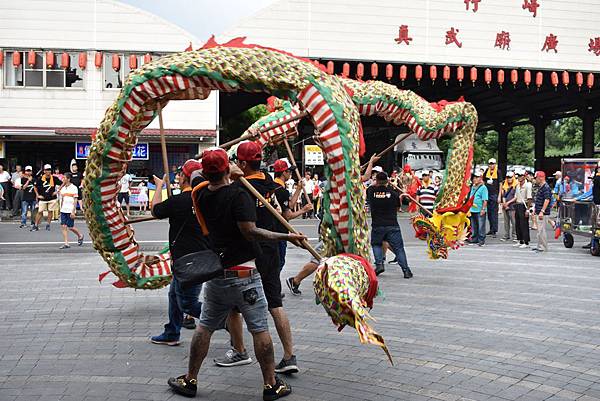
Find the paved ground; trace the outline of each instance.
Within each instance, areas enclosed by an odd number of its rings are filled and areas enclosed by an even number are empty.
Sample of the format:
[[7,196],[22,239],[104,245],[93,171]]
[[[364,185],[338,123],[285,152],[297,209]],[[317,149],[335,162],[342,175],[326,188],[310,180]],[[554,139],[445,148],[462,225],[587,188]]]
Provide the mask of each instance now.
[[[385,296],[377,300],[373,313],[376,327],[386,340],[396,363],[391,367],[380,348],[360,344],[356,333],[348,328],[338,334],[320,306],[315,305],[309,281],[303,285],[301,297],[285,296],[285,306],[291,319],[301,373],[289,380],[295,390],[288,400],[590,400],[600,398],[600,261],[577,247],[569,251],[554,242],[550,253],[540,256],[492,239],[485,248],[467,247],[451,253],[449,261],[428,261],[423,244],[408,238],[407,253],[416,278],[404,281],[396,265],[389,265],[380,280]],[[3,275],[0,284],[0,401],[70,400],[85,401],[167,400],[178,399],[166,386],[167,377],[185,372],[191,331],[184,331],[184,345],[173,348],[149,344],[148,336],[160,333],[166,314],[166,290],[136,291],[111,287],[109,277],[100,285],[96,276],[106,268],[100,258],[86,246],[67,255],[46,242],[61,241],[58,232],[41,232],[35,237],[19,232],[14,224],[0,223],[0,257]],[[260,376],[257,364],[231,369],[217,368],[208,363],[201,369],[199,398],[209,400],[260,400]],[[165,225],[149,222],[139,233],[150,242],[164,239]],[[307,258],[301,250],[291,250],[285,276],[296,272]],[[226,352],[228,340],[224,333],[216,333],[208,361]],[[313,236],[309,223],[300,222],[302,230]],[[281,347],[275,337],[276,359],[281,358]],[[413,236],[403,221],[405,237]],[[148,242],[144,246],[155,247],[160,243]]]

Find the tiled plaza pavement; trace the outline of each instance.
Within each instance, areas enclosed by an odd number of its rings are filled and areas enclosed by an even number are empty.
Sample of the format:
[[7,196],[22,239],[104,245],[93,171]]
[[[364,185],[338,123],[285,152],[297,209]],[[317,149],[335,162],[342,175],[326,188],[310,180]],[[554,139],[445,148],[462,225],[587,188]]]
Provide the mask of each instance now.
[[[360,344],[351,327],[338,334],[320,306],[316,305],[308,281],[303,286],[303,296],[293,297],[286,291],[285,305],[291,320],[301,373],[288,380],[295,390],[288,400],[585,400],[600,399],[600,261],[579,248],[568,250],[553,242],[551,252],[541,256],[495,240],[483,248],[467,247],[451,253],[449,261],[428,261],[423,244],[408,240],[407,253],[416,278],[404,281],[396,265],[389,265],[380,282],[385,296],[377,301],[372,314],[377,320],[375,327],[385,337],[396,364],[391,366],[379,348]],[[165,400],[178,399],[166,386],[167,377],[185,372],[191,331],[184,331],[184,344],[178,348],[149,344],[148,336],[160,333],[166,317],[166,290],[140,291],[112,288],[109,277],[104,284],[98,284],[97,275],[105,266],[95,253],[76,253],[71,259],[54,252],[48,253],[0,254],[2,273],[0,284],[0,401],[62,400],[85,401]],[[235,368],[218,368],[209,363],[227,350],[228,338],[221,331],[215,335],[207,362],[201,370],[199,400],[259,400],[261,392],[258,364]],[[291,250],[285,273],[296,272],[307,257],[300,250]],[[278,339],[274,335],[277,361],[282,353]]]

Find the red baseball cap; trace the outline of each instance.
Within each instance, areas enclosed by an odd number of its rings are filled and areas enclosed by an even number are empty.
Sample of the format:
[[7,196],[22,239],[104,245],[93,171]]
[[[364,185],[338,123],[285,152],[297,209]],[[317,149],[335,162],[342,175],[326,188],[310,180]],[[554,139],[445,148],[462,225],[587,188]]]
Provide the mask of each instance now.
[[538,178],[546,178],[546,175],[544,171],[536,171],[535,176],[536,178],[540,177]]
[[405,166],[404,164],[403,171],[408,173],[409,172],[411,171],[411,166],[407,164]]
[[229,158],[225,150],[217,147],[206,148],[202,154],[201,164],[203,172],[208,173],[220,173],[226,171],[229,165]]
[[182,167],[182,171],[185,176],[190,177],[191,177],[192,173],[203,168],[202,167],[201,163],[193,159],[190,159],[186,161]]
[[279,173],[279,172],[283,172],[289,170],[291,166],[288,163],[285,159],[279,159],[275,161],[274,166],[274,172]]
[[244,142],[239,145],[237,149],[237,159],[241,161],[258,161],[262,160],[262,148],[258,143],[249,141],[248,142]]

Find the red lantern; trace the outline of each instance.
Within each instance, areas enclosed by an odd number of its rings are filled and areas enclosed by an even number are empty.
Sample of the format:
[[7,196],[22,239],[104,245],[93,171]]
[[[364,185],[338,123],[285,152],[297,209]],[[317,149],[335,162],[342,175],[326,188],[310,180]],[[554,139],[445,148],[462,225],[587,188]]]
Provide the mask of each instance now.
[[328,61],[327,64],[327,73],[331,75],[335,74],[334,73],[334,62],[332,61]]
[[513,85],[513,87],[516,87],[516,83],[518,82],[518,71],[515,69],[514,68],[511,72],[511,82]]
[[113,70],[117,72],[120,70],[121,66],[121,60],[119,55],[117,54],[113,54],[112,57],[112,66]]
[[407,67],[406,65],[402,65],[400,68],[400,78],[403,85],[407,77]]
[[576,83],[580,91],[584,81],[583,76],[584,75],[580,72],[577,72],[576,77]]
[[4,58],[4,53],[0,48],[0,68],[3,64]]
[[462,66],[458,66],[457,69],[457,78],[460,84],[462,85],[462,81],[464,80],[464,69]]
[[61,68],[64,69],[68,69],[70,66],[70,57],[68,53],[64,52],[63,52],[61,56]]
[[446,65],[443,69],[443,78],[446,83],[447,86],[450,78],[450,67]]
[[36,57],[36,53],[32,50],[28,52],[27,64],[31,67],[33,67],[35,64]]
[[492,78],[492,73],[490,68],[486,68],[484,72],[484,79],[486,83],[488,86],[489,88]]
[[78,64],[79,66],[82,70],[86,68],[87,66],[87,52],[80,52],[79,55],[78,60]]
[[363,63],[358,63],[357,67],[357,71],[356,73],[357,79],[361,80],[364,75],[364,67]]
[[376,63],[372,63],[371,66],[371,75],[372,79],[376,79],[378,75],[378,64]]
[[13,52],[13,66],[16,67],[20,66],[21,64],[21,53],[19,52]]
[[129,66],[130,70],[138,69],[137,68],[137,56],[135,55],[130,55],[129,58]]
[[472,67],[470,70],[470,78],[472,82],[473,86],[475,86],[475,82],[477,81],[478,72],[476,67]]
[[421,65],[417,65],[415,68],[415,77],[418,83],[419,85],[422,78],[423,74],[422,67]]
[[51,51],[47,51],[46,54],[46,64],[47,68],[52,68],[54,65],[55,60],[54,55],[55,54]]
[[570,78],[569,74],[565,69],[562,74],[562,82],[565,87],[569,87],[568,86],[570,82]]
[[538,89],[542,86],[543,82],[543,73],[541,72],[537,72],[536,75],[536,85]]
[[344,63],[343,66],[342,73],[342,77],[347,78],[349,77],[350,73],[350,67],[348,63]]
[[499,84],[500,87],[502,88],[503,85],[505,80],[505,73],[503,69],[499,69],[497,72],[497,80]]
[[391,64],[387,64],[386,67],[386,77],[389,82],[393,77],[393,65]]
[[150,63],[152,61],[152,57],[150,53],[146,53],[144,56],[144,64]]
[[558,74],[557,73],[553,71],[551,74],[551,82],[555,89],[555,91],[557,87],[559,82]]
[[437,79],[437,68],[435,65],[431,65],[433,66],[430,66],[430,77],[432,81],[432,85],[434,84],[436,79]]
[[594,74],[590,72],[587,77],[587,86],[590,91],[594,85]]
[[524,82],[526,85],[528,89],[531,82],[532,78],[531,73],[529,70],[525,70],[524,73]]
[[95,54],[95,64],[96,68],[100,69],[102,67],[103,61],[103,56],[102,52],[97,51]]

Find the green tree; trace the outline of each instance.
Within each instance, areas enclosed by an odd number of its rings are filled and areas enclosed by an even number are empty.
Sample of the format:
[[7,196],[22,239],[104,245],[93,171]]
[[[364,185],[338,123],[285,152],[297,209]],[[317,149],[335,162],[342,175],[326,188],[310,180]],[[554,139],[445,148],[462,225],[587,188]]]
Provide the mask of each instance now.
[[232,117],[224,121],[221,131],[220,142],[223,143],[235,139],[242,135],[244,131],[260,118],[270,113],[269,112],[266,105],[260,104],[245,111],[234,117]]
[[520,165],[533,166],[534,158],[534,127],[530,125],[515,126],[510,132],[508,136],[508,164],[516,164]]

